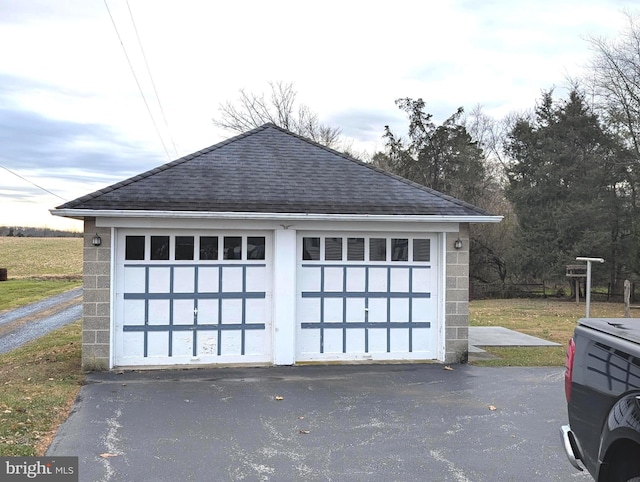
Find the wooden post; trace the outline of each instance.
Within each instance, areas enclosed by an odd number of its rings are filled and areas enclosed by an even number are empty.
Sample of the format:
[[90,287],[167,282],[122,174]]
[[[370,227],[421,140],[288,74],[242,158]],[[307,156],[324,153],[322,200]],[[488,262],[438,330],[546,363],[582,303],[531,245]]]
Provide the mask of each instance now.
[[579,305],[579,288],[580,290],[579,278],[575,278],[575,288],[576,300],[576,304]]
[[625,309],[624,314],[625,318],[629,318],[630,316],[630,292],[631,284],[629,280],[625,280],[624,283],[624,297]]

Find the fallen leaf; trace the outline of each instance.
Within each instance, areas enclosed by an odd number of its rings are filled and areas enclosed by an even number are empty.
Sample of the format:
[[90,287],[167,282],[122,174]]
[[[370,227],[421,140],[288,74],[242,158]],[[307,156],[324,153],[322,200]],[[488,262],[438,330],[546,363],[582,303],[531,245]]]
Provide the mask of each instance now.
[[498,409],[494,406],[492,405],[488,405],[490,406],[488,407],[490,411],[494,411]]
[[106,458],[115,457],[119,454],[109,453],[103,453],[99,455],[101,456],[99,457]]
[[310,434],[310,431],[308,430],[299,430],[299,433],[302,434]]
[[450,366],[446,365],[445,367],[444,365],[444,370],[446,370],[453,371],[454,369]]
[[277,395],[276,397],[275,395],[275,400],[280,401],[284,399],[284,397]]

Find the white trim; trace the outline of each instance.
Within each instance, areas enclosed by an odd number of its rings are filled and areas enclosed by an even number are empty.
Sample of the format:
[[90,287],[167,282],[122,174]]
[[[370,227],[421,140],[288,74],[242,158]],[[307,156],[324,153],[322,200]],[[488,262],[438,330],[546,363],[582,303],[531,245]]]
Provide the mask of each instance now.
[[116,276],[116,241],[117,229],[112,227],[110,231],[111,233],[111,240],[110,244],[111,248],[110,257],[110,322],[109,320],[110,327],[109,366],[110,371],[115,365],[115,343],[116,339],[115,328],[116,304],[116,282],[115,284]]
[[229,219],[252,220],[299,221],[309,220],[320,221],[377,221],[414,222],[418,223],[429,222],[458,223],[499,223],[504,216],[479,215],[473,216],[425,215],[385,215],[351,214],[299,213],[267,213],[245,212],[209,212],[187,211],[159,211],[137,210],[102,210],[80,209],[51,209],[51,214],[58,216],[75,218],[92,217],[139,218],[199,219]]
[[447,250],[448,236],[446,232],[439,235],[440,244],[438,245],[440,263],[438,267],[439,271],[439,287],[440,291],[438,313],[439,326],[438,341],[438,360],[444,362],[446,357],[446,335],[447,319],[446,314],[447,286],[446,282],[447,276]]
[[269,220],[211,219],[206,220],[200,219],[137,218],[125,218],[101,217],[96,219],[96,226],[135,229],[160,230],[164,229],[201,230],[205,229],[214,230],[236,231],[257,230],[274,231],[284,229],[293,229],[299,231],[314,231],[323,233],[332,232],[365,232],[414,233],[419,232],[424,233],[459,232],[459,223],[429,222],[417,223],[413,222],[369,221],[319,221],[309,220],[292,222]]
[[296,329],[296,270],[297,266],[295,258],[297,237],[295,230],[287,229],[278,229],[273,233],[273,260],[272,267],[273,284],[272,321],[273,338],[272,349],[272,359],[274,365],[293,365],[295,361],[296,347],[295,343]]

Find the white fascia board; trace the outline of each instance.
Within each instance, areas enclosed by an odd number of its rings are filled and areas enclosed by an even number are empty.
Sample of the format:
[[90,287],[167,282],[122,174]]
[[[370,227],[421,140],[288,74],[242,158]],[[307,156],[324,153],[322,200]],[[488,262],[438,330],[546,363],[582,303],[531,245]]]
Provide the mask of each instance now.
[[85,217],[140,218],[187,219],[225,219],[248,220],[293,221],[351,221],[410,222],[423,223],[427,222],[450,223],[497,223],[503,220],[503,216],[455,216],[433,215],[378,215],[356,214],[284,213],[227,212],[160,211],[134,210],[100,210],[78,209],[51,209],[51,215],[81,219]]

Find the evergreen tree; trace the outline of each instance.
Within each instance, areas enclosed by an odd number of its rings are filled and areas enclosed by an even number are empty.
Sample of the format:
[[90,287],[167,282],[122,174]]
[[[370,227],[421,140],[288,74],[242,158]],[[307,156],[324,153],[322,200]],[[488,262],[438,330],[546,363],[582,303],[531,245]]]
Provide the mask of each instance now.
[[438,127],[432,120],[432,115],[425,112],[425,102],[421,99],[413,100],[409,98],[396,100],[398,107],[406,112],[409,118],[408,143],[396,136],[385,125],[386,157],[378,156],[378,163],[402,176],[438,191],[474,204],[480,204],[485,176],[483,151],[471,138],[466,129],[459,121],[464,110],[460,108]]
[[532,119],[521,118],[510,132],[506,150],[512,160],[507,169],[508,179],[507,197],[513,204],[519,223],[518,248],[521,252],[521,270],[535,277],[559,279],[564,276],[565,265],[575,263],[576,256],[597,256],[606,258],[610,281],[616,282],[621,265],[628,261],[621,251],[622,244],[629,235],[626,202],[627,193],[624,164],[618,161],[626,154],[614,137],[604,131],[597,116],[586,104],[582,95],[574,89],[566,100],[554,102],[552,92],[544,93]]

